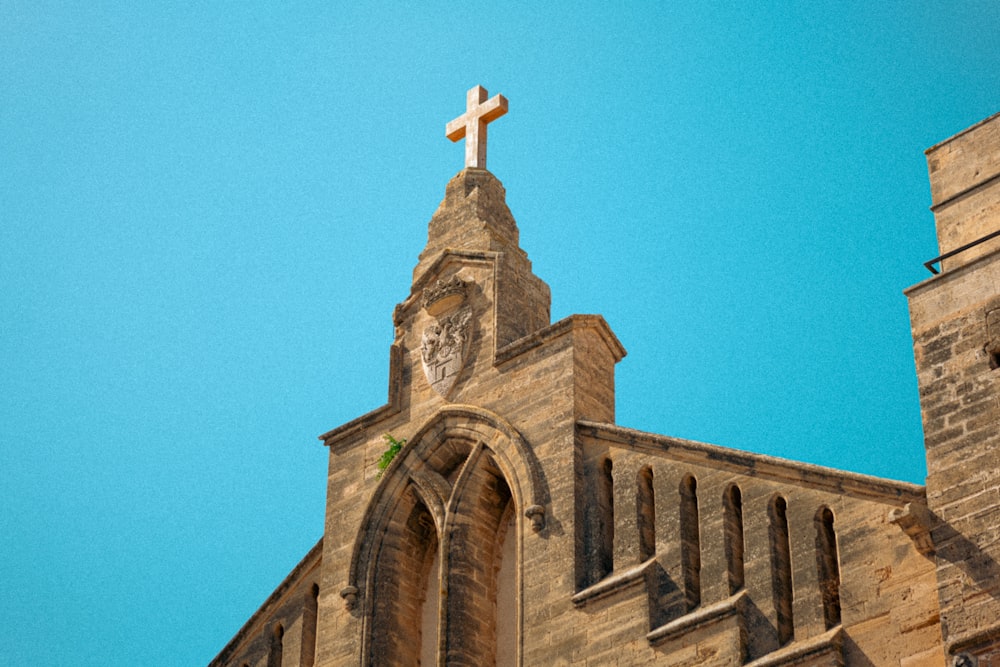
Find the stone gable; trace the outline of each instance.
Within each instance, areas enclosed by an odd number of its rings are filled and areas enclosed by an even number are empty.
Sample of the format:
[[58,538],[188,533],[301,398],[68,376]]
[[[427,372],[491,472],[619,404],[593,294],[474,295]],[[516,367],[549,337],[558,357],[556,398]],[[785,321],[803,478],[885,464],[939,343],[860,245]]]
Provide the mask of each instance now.
[[[499,180],[485,169],[485,123],[506,111],[506,99],[470,90],[468,111],[449,126],[449,138],[480,142],[466,152],[471,163],[448,183],[414,270],[409,293],[395,309],[387,404],[319,436],[330,452],[325,536],[215,659],[212,667],[332,667],[342,665],[836,665],[883,666],[1000,665],[1000,456],[1000,254],[981,246],[965,257],[945,260],[941,274],[909,290],[929,471],[926,488],[616,426],[613,370],[626,351],[600,315],[577,315],[550,324],[550,288],[534,274]],[[995,141],[1000,115],[928,151],[942,252],[999,227],[994,182],[979,177],[1000,162]],[[405,444],[382,470],[387,434]]]

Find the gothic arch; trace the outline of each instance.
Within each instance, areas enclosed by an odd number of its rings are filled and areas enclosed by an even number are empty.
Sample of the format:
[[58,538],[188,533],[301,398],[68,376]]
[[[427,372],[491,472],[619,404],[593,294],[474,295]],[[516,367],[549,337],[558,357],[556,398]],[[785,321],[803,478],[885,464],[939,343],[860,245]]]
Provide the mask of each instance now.
[[[364,664],[370,664],[374,656],[373,629],[376,614],[381,618],[385,614],[372,593],[378,588],[385,588],[388,574],[379,575],[380,564],[397,568],[403,543],[421,531],[425,543],[424,552],[410,544],[408,554],[424,553],[433,546],[442,557],[441,571],[445,587],[453,574],[458,577],[474,563],[463,554],[477,541],[482,542],[486,533],[466,535],[472,514],[485,504],[480,501],[487,496],[495,502],[496,511],[485,518],[485,525],[496,534],[487,549],[491,558],[498,559],[506,519],[513,511],[515,518],[515,556],[519,563],[525,518],[536,532],[544,526],[544,508],[547,499],[540,467],[527,443],[511,425],[496,414],[471,406],[449,406],[437,412],[414,434],[387,469],[368,506],[353,549],[348,585],[342,594],[349,607],[362,616]],[[448,614],[463,615],[454,606],[464,604],[460,596],[445,596],[446,603],[440,607],[439,634],[444,632],[441,650],[445,652],[459,634],[448,635]],[[413,528],[416,515],[429,517],[434,524],[431,532],[425,520],[421,529]],[[515,569],[516,588],[520,590],[520,568]],[[462,646],[455,649],[463,655],[470,647]],[[409,529],[410,538],[398,536]],[[420,576],[439,576],[434,571]]]

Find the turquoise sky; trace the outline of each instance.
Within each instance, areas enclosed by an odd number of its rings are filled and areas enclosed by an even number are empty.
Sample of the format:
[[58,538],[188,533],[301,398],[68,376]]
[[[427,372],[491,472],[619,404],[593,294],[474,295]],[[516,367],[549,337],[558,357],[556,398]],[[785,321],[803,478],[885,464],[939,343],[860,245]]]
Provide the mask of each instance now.
[[14,665],[200,665],[211,659],[322,534],[327,457],[316,436],[385,402],[392,307],[406,296],[428,221],[463,160],[462,146],[445,140],[444,124],[464,110],[465,91],[477,83],[510,99],[510,113],[490,126],[489,168],[502,180],[534,269],[552,288],[554,321],[573,313],[602,313],[629,352],[617,371],[618,424],[921,484],[926,473],[904,288],[930,277],[921,263],[937,254],[923,150],[1000,109],[1000,2],[758,2],[738,12],[724,2],[595,3],[141,3],[0,0],[0,485],[5,501],[0,512],[0,663]]

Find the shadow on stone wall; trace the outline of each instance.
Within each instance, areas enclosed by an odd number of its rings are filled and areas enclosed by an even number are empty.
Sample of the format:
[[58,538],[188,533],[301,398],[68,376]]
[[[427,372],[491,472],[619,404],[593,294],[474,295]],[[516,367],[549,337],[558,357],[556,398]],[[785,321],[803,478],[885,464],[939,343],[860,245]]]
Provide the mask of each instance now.
[[871,660],[852,639],[849,634],[845,633],[842,640],[842,647],[844,660],[845,664],[854,667],[876,667],[876,663]]
[[932,535],[937,557],[955,565],[968,577],[976,583],[978,588],[996,600],[1000,600],[1000,565],[997,561],[964,535],[946,522],[935,517],[936,523]]
[[650,631],[681,617],[686,613],[686,605],[683,591],[664,569],[659,562],[654,562],[645,572],[648,597]]

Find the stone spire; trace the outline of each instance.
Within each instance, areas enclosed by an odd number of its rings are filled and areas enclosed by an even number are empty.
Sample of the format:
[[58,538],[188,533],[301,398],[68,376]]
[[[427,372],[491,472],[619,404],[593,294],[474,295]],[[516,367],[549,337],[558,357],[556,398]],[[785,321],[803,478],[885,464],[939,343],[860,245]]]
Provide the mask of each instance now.
[[495,347],[499,348],[549,324],[550,295],[548,286],[534,274],[527,254],[520,248],[518,227],[505,201],[505,189],[499,180],[485,168],[485,124],[507,112],[507,100],[500,96],[487,100],[487,92],[479,85],[468,92],[467,112],[447,125],[447,136],[454,141],[464,136],[467,140],[466,167],[448,182],[444,198],[428,224],[428,239],[413,273],[413,293],[425,290],[437,280],[450,285],[457,270],[465,281],[472,279],[473,265],[480,266],[484,262],[492,266],[490,278],[477,282],[481,290],[486,286],[497,318],[489,324],[495,335]]
[[444,250],[487,251],[508,253],[510,259],[516,258],[530,272],[530,263],[525,252],[519,247],[519,232],[515,221],[505,202],[505,189],[498,179],[485,169],[486,159],[486,124],[507,113],[508,101],[501,94],[487,100],[488,92],[480,85],[468,90],[466,112],[446,125],[446,136],[453,141],[466,138],[466,167],[447,184],[445,196],[429,223],[427,244],[420,256],[414,275],[415,281]]
[[452,178],[446,186],[445,196],[428,224],[428,242],[421,254],[419,263],[414,272],[415,279],[444,249],[478,251],[493,251],[506,252],[522,256],[527,260],[527,256],[519,246],[519,231],[512,214],[505,202],[505,188],[493,174],[485,170],[466,168]]

